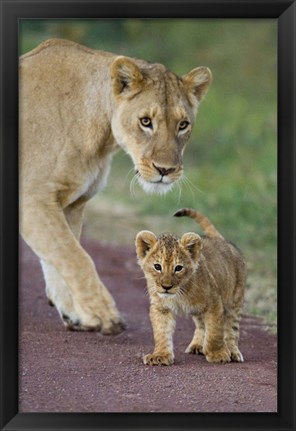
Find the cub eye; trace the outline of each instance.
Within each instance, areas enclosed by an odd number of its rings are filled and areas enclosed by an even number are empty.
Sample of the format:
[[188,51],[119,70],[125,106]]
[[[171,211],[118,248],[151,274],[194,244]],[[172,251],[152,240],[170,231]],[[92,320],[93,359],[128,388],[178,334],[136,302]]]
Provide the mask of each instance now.
[[188,121],[181,121],[179,124],[179,131],[183,131],[184,130],[188,127],[189,123]]
[[175,268],[175,272],[180,272],[183,268],[183,266],[181,265],[177,265]]
[[140,119],[140,121],[141,125],[147,128],[152,128],[152,122],[150,118],[148,117],[144,117]]
[[154,266],[155,270],[160,272],[162,268],[160,264],[154,264]]

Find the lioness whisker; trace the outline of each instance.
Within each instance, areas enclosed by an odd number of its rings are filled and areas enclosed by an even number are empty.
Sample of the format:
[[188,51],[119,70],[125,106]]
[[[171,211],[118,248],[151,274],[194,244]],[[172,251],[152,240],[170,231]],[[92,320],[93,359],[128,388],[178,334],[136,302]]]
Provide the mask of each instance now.
[[128,178],[131,172],[134,172],[134,167],[132,167],[128,172],[125,177],[125,180]]
[[194,198],[194,193],[190,183],[189,184],[188,180],[186,176],[184,176],[183,181],[183,183],[188,191],[191,193],[192,198]]
[[139,175],[140,174],[136,173],[131,180],[130,185],[130,193],[132,198],[135,199],[136,195],[135,194],[134,188],[136,183],[138,180]]
[[179,205],[181,200],[182,188],[181,184],[182,178],[180,180],[176,182],[176,187],[178,187],[178,194],[177,205]]
[[184,174],[183,176],[184,178],[184,183],[188,185],[189,189],[192,188],[196,190],[196,191],[200,193],[205,194],[205,192],[193,184],[191,180]]

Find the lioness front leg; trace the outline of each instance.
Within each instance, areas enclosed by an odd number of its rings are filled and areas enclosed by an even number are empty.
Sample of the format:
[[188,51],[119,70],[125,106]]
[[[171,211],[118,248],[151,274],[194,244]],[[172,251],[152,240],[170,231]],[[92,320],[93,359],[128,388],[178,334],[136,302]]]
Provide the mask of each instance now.
[[[78,314],[75,309],[71,292],[64,280],[56,269],[45,261],[40,260],[46,284],[46,294],[51,304],[55,306],[67,328],[71,329],[80,330],[84,329],[81,325]],[[84,201],[78,201],[63,210],[67,222],[76,239],[79,241],[81,233],[84,209],[85,205]]]
[[206,312],[204,316],[205,330],[205,339],[203,348],[203,352],[205,355],[208,362],[219,363],[225,363],[230,362],[230,353],[228,348],[224,340],[224,325],[223,306],[221,302],[220,302],[213,306]]
[[143,360],[145,365],[170,365],[174,363],[173,343],[172,339],[175,327],[175,317],[171,311],[162,309],[152,304],[150,307],[150,318],[153,330],[154,340],[155,345],[154,350],[152,354],[148,354],[144,356]]
[[23,237],[36,254],[45,262],[55,268],[70,290],[74,306],[79,322],[76,322],[81,329],[98,330],[105,334],[114,334],[122,331],[123,324],[112,297],[99,278],[92,261],[88,255],[82,248],[70,229],[62,210],[55,202],[51,205],[23,198],[21,226]]

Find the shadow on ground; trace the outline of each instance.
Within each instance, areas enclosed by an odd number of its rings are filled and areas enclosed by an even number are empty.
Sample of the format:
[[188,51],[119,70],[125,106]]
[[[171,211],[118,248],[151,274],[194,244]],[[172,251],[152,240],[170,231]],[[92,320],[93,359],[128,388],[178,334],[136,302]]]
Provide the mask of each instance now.
[[149,367],[142,364],[142,355],[152,351],[153,339],[148,315],[149,303],[142,274],[136,263],[134,249],[125,247],[105,246],[85,239],[84,246],[93,258],[102,279],[110,290],[127,324],[127,331],[115,337],[105,337],[96,333],[78,333],[66,331],[53,307],[49,307],[45,293],[43,279],[38,259],[21,240],[20,245],[20,272],[19,405],[19,412],[277,412],[277,358],[276,337],[266,332],[258,319],[245,316],[242,322],[240,348],[246,361],[241,364],[214,365],[207,363],[203,356],[188,355],[183,352],[193,336],[193,325],[190,319],[180,318],[177,322],[175,337],[175,365],[168,367]]

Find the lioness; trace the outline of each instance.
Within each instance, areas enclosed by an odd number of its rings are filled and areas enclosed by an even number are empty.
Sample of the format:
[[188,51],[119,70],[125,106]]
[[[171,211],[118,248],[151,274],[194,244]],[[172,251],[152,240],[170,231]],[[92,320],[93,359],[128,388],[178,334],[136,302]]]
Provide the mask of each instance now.
[[117,149],[122,148],[130,155],[134,163],[139,182],[146,192],[166,193],[182,175],[182,157],[186,142],[190,135],[199,103],[205,94],[211,81],[211,73],[207,67],[198,67],[180,78],[160,64],[151,64],[145,61],[94,50],[66,40],[48,40],[20,58],[20,225],[23,238],[40,259],[45,279],[47,297],[56,307],[65,325],[71,329],[100,331],[104,334],[115,334],[121,332],[124,326],[113,299],[97,275],[94,264],[79,243],[84,205],[91,197],[105,186],[110,167],[112,156]]
[[196,327],[192,340],[186,349],[186,353],[197,354],[201,353],[205,355],[208,362],[225,363],[232,361],[243,362],[243,357],[238,347],[239,333],[239,326],[244,296],[244,290],[246,275],[246,267],[244,259],[240,251],[231,243],[225,240],[208,219],[199,212],[191,209],[181,209],[174,216],[189,216],[199,223],[206,235],[203,239],[194,232],[185,233],[180,239],[171,234],[163,234],[157,238],[151,231],[140,231],[136,238],[136,247],[139,263],[145,275],[150,299],[150,317],[153,329],[155,345],[153,353],[144,356],[144,363],[148,365],[171,365],[174,361],[173,343],[172,339],[175,326],[175,315],[180,314],[191,315]]

